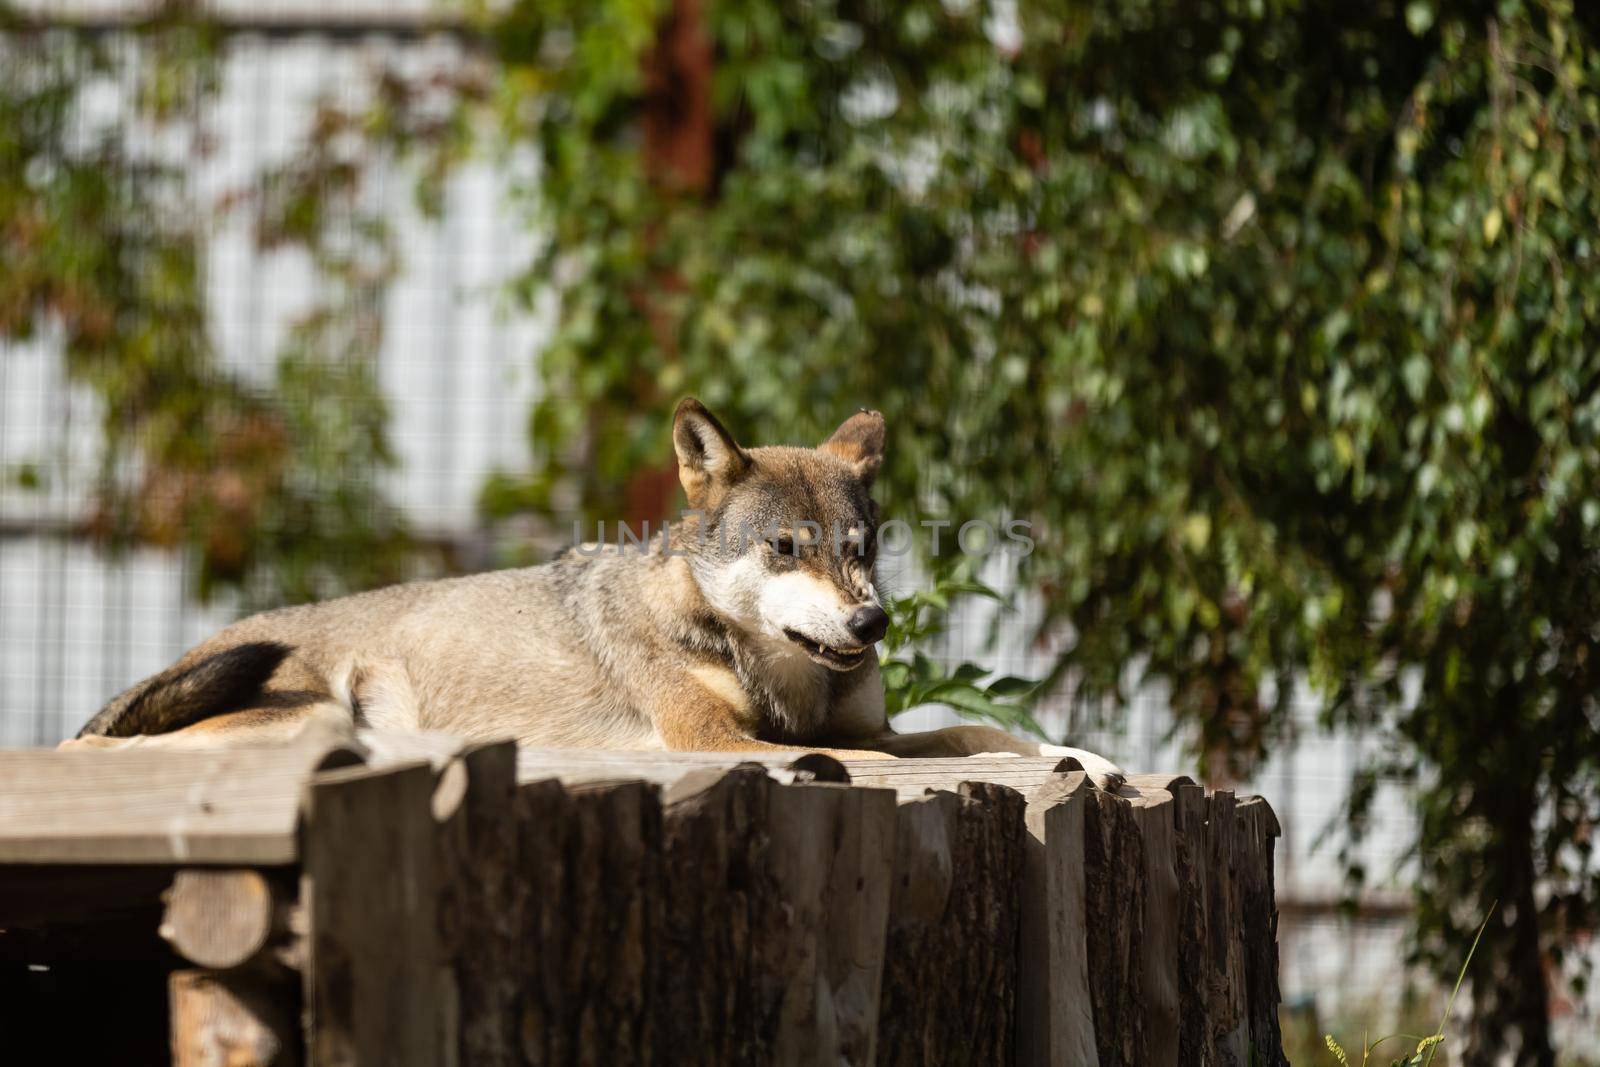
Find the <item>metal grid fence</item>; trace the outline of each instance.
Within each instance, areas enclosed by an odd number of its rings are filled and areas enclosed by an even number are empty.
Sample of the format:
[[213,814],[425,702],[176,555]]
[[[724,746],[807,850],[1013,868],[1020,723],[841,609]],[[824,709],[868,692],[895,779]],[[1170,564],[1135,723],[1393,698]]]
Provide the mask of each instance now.
[[[8,478],[0,488],[0,745],[48,745],[68,736],[111,695],[163,666],[239,612],[236,600],[196,604],[180,558],[144,548],[111,559],[73,533],[94,468],[98,413],[93,398],[66,382],[58,348],[46,337],[27,344],[0,344],[0,472],[28,462],[43,470],[42,488],[25,491]],[[442,219],[431,223],[415,213],[404,173],[386,177],[381,194],[403,255],[404,271],[389,292],[379,369],[399,463],[386,489],[416,529],[475,548],[466,558],[490,559],[474,500],[488,471],[527,466],[524,418],[538,389],[537,352],[545,328],[539,317],[508,309],[497,285],[532,249],[536,240],[506,215],[505,176],[487,164],[473,164],[449,182]],[[1403,794],[1382,791],[1362,857],[1383,882],[1363,920],[1340,919],[1333,910],[1343,883],[1334,847],[1313,847],[1338,816],[1363,740],[1329,735],[1317,726],[1317,705],[1307,695],[1295,704],[1296,743],[1280,750],[1245,789],[1267,795],[1284,823],[1277,878],[1283,910],[1282,963],[1285,1004],[1318,1014],[1323,1025],[1350,1013],[1375,1027],[1394,1023],[1405,919],[1406,852],[1414,829]],[[355,95],[375,62],[427,63],[461,47],[451,37],[414,34],[402,19],[427,13],[422,4],[368,10],[339,12],[337,32],[317,31],[328,12],[252,2],[221,12],[248,15],[255,26],[229,34],[210,125],[220,138],[218,150],[192,164],[195,195],[211,198],[246,184],[297,147],[318,98]],[[206,259],[206,287],[216,350],[231,370],[268,375],[285,325],[309,298],[312,281],[303,261],[258,251],[243,224],[228,224],[211,233]],[[1074,743],[1105,752],[1132,768],[1177,768],[1188,762],[1160,691],[1147,689],[1111,725],[1071,730]],[[990,644],[991,605],[964,611],[935,654],[990,662],[1007,673],[1042,674],[1050,652],[1027,642],[1028,610],[1001,621],[999,641]],[[65,9],[76,20],[115,19],[127,5],[115,0]],[[953,721],[947,710],[919,709],[898,722],[901,729],[929,728]],[[1592,1033],[1600,1005],[1589,1003],[1563,1024],[1572,1034]],[[1061,735],[1074,726],[1064,705],[1043,717],[1048,730]]]

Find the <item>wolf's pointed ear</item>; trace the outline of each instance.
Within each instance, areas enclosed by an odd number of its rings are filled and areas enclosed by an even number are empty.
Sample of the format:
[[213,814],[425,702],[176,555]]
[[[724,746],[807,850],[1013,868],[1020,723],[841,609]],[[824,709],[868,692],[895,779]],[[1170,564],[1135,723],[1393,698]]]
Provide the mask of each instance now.
[[885,421],[880,412],[862,409],[845,421],[819,448],[853,465],[864,482],[871,485],[881,465],[885,440]]
[[749,457],[720,423],[698,400],[691,397],[680,402],[674,415],[673,440],[678,460],[680,480],[691,504],[701,501],[712,484],[730,482],[742,475],[749,466]]

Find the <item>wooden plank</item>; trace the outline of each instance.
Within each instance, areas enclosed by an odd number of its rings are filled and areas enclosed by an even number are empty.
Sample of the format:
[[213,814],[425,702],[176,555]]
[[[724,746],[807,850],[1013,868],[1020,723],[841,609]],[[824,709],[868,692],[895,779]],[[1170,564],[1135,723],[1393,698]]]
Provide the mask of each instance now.
[[1014,789],[986,783],[963,784],[959,793],[938,792],[900,803],[878,1040],[879,1064],[1006,1063],[1014,1058],[1016,992],[1020,907],[1015,889],[1024,874],[1025,801]]
[[774,885],[780,896],[777,913],[764,935],[779,941],[771,955],[775,973],[754,978],[780,981],[785,988],[771,1062],[783,1064],[834,1063],[870,1065],[876,1062],[876,1040],[896,829],[896,802],[891,791],[832,784],[771,786],[767,806]]
[[1277,935],[1278,921],[1275,903],[1274,839],[1279,833],[1278,821],[1264,798],[1251,796],[1240,802],[1238,809],[1242,846],[1240,855],[1243,949],[1247,980],[1246,1001],[1251,1047],[1251,1063],[1260,1067],[1287,1067],[1278,1015],[1280,999]]
[[351,749],[321,745],[288,745],[217,751],[143,750],[0,750],[0,864],[229,864],[254,866],[292,863],[296,858],[296,828],[302,784],[310,772],[329,763],[353,763],[361,758]]
[[306,905],[309,957],[304,975],[308,1057],[318,1065],[430,1065],[452,1062],[443,1045],[439,1003],[444,969],[437,928],[436,845],[431,805],[436,775],[426,763],[388,768],[354,768],[318,774],[306,788],[301,899]]
[[983,782],[1006,786],[1026,796],[1064,768],[1064,759],[1056,757],[974,757],[916,759],[843,761],[852,783],[894,789],[901,800],[915,799],[930,789],[956,791],[962,782]]
[[[295,861],[295,821],[300,782],[309,771],[332,762],[347,764],[362,760],[353,749],[318,746],[264,746],[216,751],[146,750],[0,751],[0,863],[142,863],[268,865]],[[518,758],[520,780],[556,777],[569,782],[634,779],[670,783],[695,769],[759,763],[779,780],[794,781],[811,774],[795,771],[797,760],[818,761],[817,755],[797,752],[750,758],[750,754],[524,750]],[[1061,764],[1057,759],[969,757],[937,760],[851,761],[862,784],[883,785],[907,797],[967,780],[989,781],[1029,791]],[[406,738],[362,732],[376,763],[422,758],[435,762],[458,750],[461,742],[447,735],[416,734]]]
[[[962,781],[982,781],[1006,785],[1027,793],[1063,767],[1062,757],[959,757],[928,759],[834,761],[830,756],[803,750],[767,752],[682,752],[647,750],[521,748],[518,755],[518,779],[524,783],[554,778],[568,784],[645,781],[667,786],[697,771],[728,771],[741,766],[762,766],[774,780],[787,784],[819,778],[895,789],[903,798],[921,795],[928,788],[955,790]],[[358,733],[374,764],[421,758],[440,766],[459,751],[462,741],[452,735],[429,731],[401,732],[363,730]],[[829,768],[817,774],[816,766]]]
[[1083,771],[1058,774],[1037,788],[1028,800],[1025,821],[1028,833],[1022,887],[1017,1016],[1017,1063],[1027,1066],[1069,1064],[1078,1067],[1097,1067],[1086,939],[1087,920],[1083,852],[1083,814],[1087,793],[1094,788]]
[[690,775],[705,772],[727,772],[740,767],[761,767],[769,778],[785,784],[817,780],[840,782],[850,781],[842,763],[825,754],[800,751],[756,754],[748,753],[523,749],[518,756],[518,777],[521,782],[555,779],[571,785],[644,781],[667,787]]
[[298,1000],[292,985],[282,979],[248,971],[223,974],[204,970],[181,970],[173,972],[168,981],[171,1033],[171,1060],[173,1067],[293,1067],[301,1061],[297,1014]]
[[1136,790],[1141,794],[1147,794],[1161,792],[1174,793],[1178,786],[1195,784],[1190,776],[1176,773],[1145,773],[1126,776],[1126,785]]
[[1140,797],[1131,803],[1140,834],[1145,893],[1143,919],[1143,935],[1138,946],[1141,966],[1146,1061],[1154,1067],[1176,1067],[1179,1063],[1179,928],[1183,904],[1178,880],[1173,796],[1165,784],[1156,786],[1139,784]]
[[641,750],[575,749],[523,747],[519,754],[519,776],[534,774],[542,778],[559,777],[571,770],[576,773],[588,769],[614,768],[621,774],[644,773],[649,774],[670,772],[675,768],[686,771],[703,769],[728,770],[737,766],[756,765],[774,768],[782,767],[806,754],[804,750],[748,752]]

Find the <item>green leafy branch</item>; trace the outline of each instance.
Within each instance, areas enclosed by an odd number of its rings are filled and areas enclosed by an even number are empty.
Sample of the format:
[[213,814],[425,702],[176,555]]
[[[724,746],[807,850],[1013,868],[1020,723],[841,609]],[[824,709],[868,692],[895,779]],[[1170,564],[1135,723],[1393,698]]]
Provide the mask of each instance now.
[[948,629],[951,607],[959,598],[973,596],[989,599],[1009,609],[1009,598],[971,576],[967,567],[961,566],[936,578],[929,587],[886,602],[890,620],[880,659],[887,713],[891,717],[926,704],[945,704],[964,717],[990,721],[1006,728],[1020,728],[1040,738],[1048,737],[1032,713],[1043,683],[1015,676],[990,677],[994,672],[978,664],[965,661],[954,666],[935,660],[919,649]]

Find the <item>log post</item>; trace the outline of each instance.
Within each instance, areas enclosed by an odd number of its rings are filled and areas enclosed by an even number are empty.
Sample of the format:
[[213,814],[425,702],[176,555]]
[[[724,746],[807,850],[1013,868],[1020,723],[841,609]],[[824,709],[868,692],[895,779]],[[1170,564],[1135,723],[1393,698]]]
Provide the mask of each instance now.
[[896,819],[896,799],[890,790],[857,788],[842,784],[772,785],[767,788],[774,884],[779,894],[780,909],[765,936],[775,939],[771,960],[786,979],[771,1062],[789,1064],[822,1062],[870,1065],[876,1062],[876,1044]]
[[[515,1029],[523,1062],[531,1064],[607,1063],[651,1064],[665,1060],[652,1007],[660,959],[665,894],[662,857],[662,809],[658,788],[641,782],[568,788],[553,779],[521,785],[517,797],[518,848],[515,916],[520,1011],[505,1021]],[[706,975],[679,975],[681,981],[708,981]]]
[[1247,1016],[1252,1045],[1252,1064],[1258,1067],[1287,1067],[1278,1015],[1280,999],[1274,865],[1274,839],[1282,833],[1277,820],[1268,803],[1261,797],[1250,797],[1239,803],[1241,892],[1243,955],[1247,979]]
[[1218,1062],[1229,1067],[1248,1067],[1250,1038],[1245,1011],[1245,988],[1240,928],[1241,918],[1236,870],[1237,820],[1235,794],[1231,791],[1217,790],[1209,797],[1206,829],[1209,993],[1207,1014]]
[[1178,919],[1177,983],[1179,999],[1179,1062],[1185,1064],[1216,1063],[1215,1045],[1209,1028],[1210,974],[1206,829],[1208,802],[1203,786],[1188,784],[1174,785],[1175,872],[1181,904]]
[[1086,940],[1087,921],[1083,851],[1084,813],[1087,793],[1095,787],[1080,770],[1055,775],[1033,791],[1026,809],[1025,867],[1022,885],[1017,1016],[1017,1061],[1025,1067],[1065,1064],[1098,1067]]
[[303,977],[307,1056],[316,1065],[431,1065],[454,1062],[444,1046],[439,1004],[446,983],[438,932],[435,822],[430,808],[436,777],[426,762],[389,768],[354,768],[320,773],[309,782],[304,803],[301,898],[306,907],[309,953]]
[[1137,786],[1140,795],[1132,801],[1142,846],[1144,888],[1143,935],[1138,947],[1142,974],[1143,1018],[1147,1062],[1153,1067],[1178,1067],[1181,1062],[1179,1054],[1180,1007],[1179,978],[1180,914],[1183,906],[1177,874],[1175,802],[1168,788]]
[[1097,789],[1088,795],[1085,807],[1084,858],[1086,897],[1086,950],[1093,973],[1090,989],[1100,1067],[1136,1067],[1147,1062],[1144,1031],[1141,947],[1143,936],[1144,900],[1144,871],[1139,829],[1128,800]]
[[444,991],[443,1040],[464,1065],[511,1065],[521,1061],[515,1020],[520,970],[529,964],[518,951],[517,879],[519,875],[515,743],[467,746],[440,769],[430,804],[437,825],[438,917],[440,947],[448,974],[448,988]]
[[765,1062],[771,1054],[785,995],[785,980],[765,933],[782,906],[766,813],[771,782],[759,767],[741,767],[727,772],[708,770],[689,775],[668,788],[664,822],[664,868],[665,924],[655,997],[662,1040],[674,1061],[693,1063]]
[[1015,790],[986,783],[962,783],[957,793],[938,792],[900,804],[878,1039],[879,1064],[1004,1063],[1014,1059],[1015,1015],[1020,908],[1016,890],[1024,874],[1025,801]]

